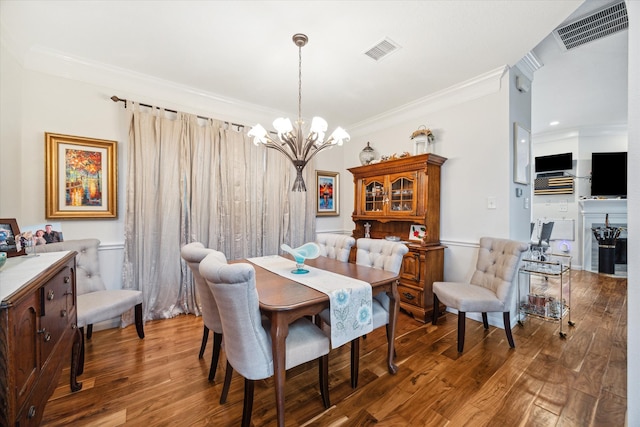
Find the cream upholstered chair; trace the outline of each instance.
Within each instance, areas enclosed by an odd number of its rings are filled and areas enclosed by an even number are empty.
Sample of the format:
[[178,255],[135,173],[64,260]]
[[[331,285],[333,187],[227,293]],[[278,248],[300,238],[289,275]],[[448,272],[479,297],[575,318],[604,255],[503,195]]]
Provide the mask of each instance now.
[[78,253],[76,257],[77,322],[83,337],[78,374],[83,373],[84,361],[84,327],[87,326],[86,338],[91,340],[93,324],[117,318],[134,307],[136,329],[139,337],[144,338],[142,311],[143,296],[141,291],[120,289],[116,290],[106,289],[100,273],[98,250],[100,243],[99,239],[89,238],[91,239],[70,240],[38,246],[37,250],[43,252],[74,251]]
[[481,312],[484,328],[488,330],[487,312],[502,312],[505,331],[510,347],[515,347],[511,331],[510,312],[516,287],[516,273],[522,253],[528,249],[528,245],[524,243],[505,239],[482,237],[480,241],[476,268],[469,283],[449,282],[433,282],[434,306],[432,322],[436,326],[439,313],[439,302],[458,311],[458,352],[462,352],[464,347],[465,329],[466,312]]
[[[225,264],[213,255],[208,255],[200,264],[200,273],[206,279],[218,305],[225,342],[225,353],[227,357],[227,370],[220,403],[225,403],[230,384],[232,368],[241,374],[245,379],[245,393],[242,426],[250,426],[253,399],[254,381],[271,377],[274,372],[269,322],[261,316],[255,278],[255,269],[251,264],[245,263]],[[320,389],[325,408],[330,407],[328,387],[328,357],[330,346],[329,338],[316,326],[304,317],[289,325],[289,331],[286,341],[286,369],[291,368],[315,359],[319,359],[319,369]]]
[[315,241],[320,248],[320,255],[326,257],[344,262],[348,262],[351,249],[355,244],[356,242],[354,238],[350,236],[330,233],[317,233]]
[[212,254],[219,259],[222,264],[227,262],[225,255],[221,252],[207,248],[200,242],[192,242],[181,247],[181,257],[187,264],[192,272],[197,292],[201,306],[203,322],[203,334],[201,346],[199,353],[199,358],[202,358],[206,347],[210,331],[213,331],[213,346],[211,364],[208,378],[210,382],[215,378],[222,342],[222,327],[217,305],[212,293],[205,280],[201,275],[199,269],[200,263],[207,255]]
[[[392,272],[397,274],[400,270],[404,256],[408,251],[408,247],[402,243],[389,241],[382,239],[359,238],[356,243],[356,264],[363,265],[370,267]],[[373,329],[383,326],[387,326],[387,336],[389,339],[389,333],[388,326],[389,320],[390,300],[386,293],[379,293],[372,298],[372,311]],[[359,369],[359,337],[351,341],[351,384],[352,388],[357,388]],[[331,325],[329,309],[325,309],[320,313],[320,317],[325,324]]]

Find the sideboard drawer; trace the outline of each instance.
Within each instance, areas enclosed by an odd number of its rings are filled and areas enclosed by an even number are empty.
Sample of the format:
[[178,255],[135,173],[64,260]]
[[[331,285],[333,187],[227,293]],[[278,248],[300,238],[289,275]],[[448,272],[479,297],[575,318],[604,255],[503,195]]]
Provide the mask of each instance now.
[[72,270],[67,264],[48,282],[40,288],[41,294],[41,311],[40,328],[38,332],[41,343],[41,359],[42,363],[47,360],[56,343],[59,341],[69,324],[71,312],[73,308],[73,293]]
[[401,282],[398,286],[398,293],[399,291],[401,301],[405,303],[410,304],[417,307],[421,307],[423,304],[423,290],[420,288],[411,286],[403,285]]

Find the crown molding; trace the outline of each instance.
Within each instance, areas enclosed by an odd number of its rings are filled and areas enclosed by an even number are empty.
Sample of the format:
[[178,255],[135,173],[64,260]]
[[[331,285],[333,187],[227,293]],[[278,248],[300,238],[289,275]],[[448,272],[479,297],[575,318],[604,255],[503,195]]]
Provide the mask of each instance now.
[[445,89],[390,110],[349,126],[349,131],[352,136],[363,135],[391,127],[399,123],[414,119],[421,118],[431,112],[437,111],[494,93],[500,92],[501,86],[501,80],[504,74],[508,72],[509,67],[505,65]]
[[203,115],[229,121],[269,121],[274,117],[286,115],[288,113],[267,107],[249,103],[173,82],[149,75],[106,64],[77,57],[51,49],[38,46],[32,48],[24,58],[24,69],[109,88],[119,93],[110,93],[109,96],[114,95],[139,102]]

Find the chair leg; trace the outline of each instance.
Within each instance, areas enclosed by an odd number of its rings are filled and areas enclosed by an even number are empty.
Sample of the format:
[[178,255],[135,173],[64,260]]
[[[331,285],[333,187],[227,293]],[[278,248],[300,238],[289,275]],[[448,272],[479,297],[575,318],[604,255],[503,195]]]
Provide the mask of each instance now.
[[220,404],[222,404],[226,403],[226,401],[228,394],[232,377],[233,371],[231,364],[227,361],[227,363],[224,381],[223,388],[221,394],[220,400]]
[[87,327],[86,335],[86,339],[88,340],[92,338],[92,324],[88,324]]
[[206,324],[203,328],[203,335],[200,349],[198,357],[200,359],[202,359],[206,347],[207,341],[208,343],[209,330]]
[[[214,333],[214,339],[211,363],[208,380],[211,381],[215,378],[220,352],[222,340],[222,333]],[[207,334],[208,336],[208,331]]]
[[359,371],[359,337],[351,340],[351,385],[354,390],[357,387]]
[[482,317],[484,329],[489,329],[488,319],[487,314],[486,312],[482,312]]
[[143,326],[142,308],[142,304],[140,303],[135,306],[135,322],[137,333],[140,339],[143,339],[145,336]]
[[84,370],[85,348],[84,328],[80,327],[79,329],[81,337],[80,350],[80,352],[78,358],[78,366],[76,372],[77,376],[82,374]]
[[460,312],[459,310],[458,315],[458,352],[461,353],[463,352],[465,335],[465,327],[466,313],[464,312]]
[[327,409],[331,406],[330,401],[328,382],[328,372],[329,362],[328,353],[320,358],[319,363],[319,381],[321,390],[321,394],[323,402],[325,409]]
[[510,320],[510,313],[508,312],[503,312],[504,327],[510,347],[515,349],[515,345],[512,334]]
[[245,378],[244,403],[243,408],[242,427],[250,427],[251,423],[251,418],[253,401],[254,389],[254,381]]
[[436,325],[437,324],[437,320],[439,316],[439,300],[436,294],[434,292],[433,296],[433,300],[432,321],[432,325]]

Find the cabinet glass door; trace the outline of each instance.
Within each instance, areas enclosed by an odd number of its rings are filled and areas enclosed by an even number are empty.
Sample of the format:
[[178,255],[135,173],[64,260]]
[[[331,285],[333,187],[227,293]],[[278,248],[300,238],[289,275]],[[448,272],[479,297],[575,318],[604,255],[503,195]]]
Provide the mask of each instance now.
[[371,213],[375,212],[380,213],[384,210],[384,204],[387,199],[386,189],[384,187],[382,180],[374,179],[364,184],[365,189],[364,212],[367,213]]
[[411,179],[406,176],[402,176],[398,177],[390,177],[390,189],[391,195],[390,214],[414,214],[416,203],[414,195],[414,189],[415,179]]

